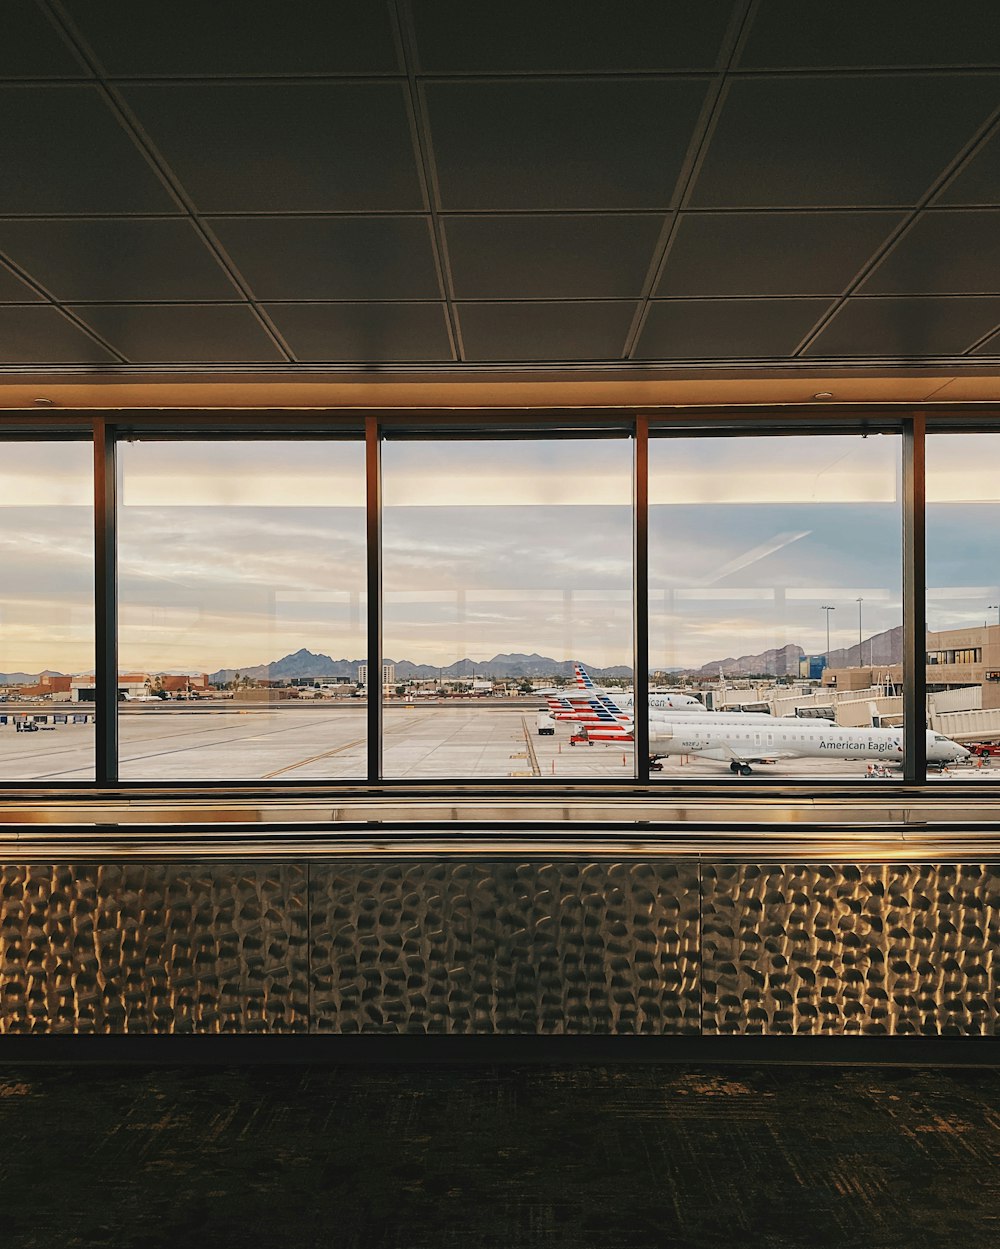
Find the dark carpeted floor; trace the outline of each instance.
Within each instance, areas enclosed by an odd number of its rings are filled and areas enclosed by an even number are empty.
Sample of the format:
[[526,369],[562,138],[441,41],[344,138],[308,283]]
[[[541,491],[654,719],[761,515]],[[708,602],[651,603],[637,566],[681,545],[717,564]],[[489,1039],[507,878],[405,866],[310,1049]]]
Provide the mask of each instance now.
[[988,1069],[616,1066],[115,1068],[29,1067],[0,1069],[1,1242],[5,1249],[72,1247],[262,1246],[411,1249],[473,1246],[619,1249],[706,1246],[940,1249],[993,1245],[1000,1234],[1000,1072]]

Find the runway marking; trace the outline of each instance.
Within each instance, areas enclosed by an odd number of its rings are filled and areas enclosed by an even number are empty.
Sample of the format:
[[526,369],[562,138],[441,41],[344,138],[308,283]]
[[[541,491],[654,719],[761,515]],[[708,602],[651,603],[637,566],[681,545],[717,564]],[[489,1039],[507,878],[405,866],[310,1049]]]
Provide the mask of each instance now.
[[[122,744],[120,763],[122,767],[140,761],[193,750],[202,750],[218,745],[229,745],[248,740],[261,740],[272,735],[300,731],[305,725],[300,724],[286,725],[255,736],[230,737],[207,745],[199,743],[169,750],[159,750],[144,754],[130,755],[125,753],[126,743]],[[191,729],[165,734],[152,734],[134,739],[127,745],[135,745],[145,742],[160,741],[179,736],[202,735],[208,733],[226,733],[248,725],[237,725],[223,726],[218,725],[206,728]],[[41,775],[35,779],[51,779],[88,770],[86,768],[74,768]],[[232,778],[214,776],[209,779],[224,781]],[[338,717],[327,717],[328,723],[334,722]],[[267,779],[263,778],[246,778],[251,779]],[[74,748],[66,747],[67,751]],[[122,779],[136,779],[126,777]]]
[[267,773],[262,774],[261,779],[271,779],[321,759],[336,755],[367,741],[367,736],[353,740],[327,751],[315,755]]
[[[263,775],[260,779],[271,779],[288,772],[305,766],[313,762],[336,755],[367,741],[367,735],[326,751],[285,766]],[[429,714],[414,719],[410,718],[404,724],[389,728],[383,727],[383,737],[394,736],[407,731],[424,720],[429,719]]]
[[532,738],[527,716],[522,716],[522,722],[527,750],[527,754],[531,764],[533,776],[540,776],[541,772]]

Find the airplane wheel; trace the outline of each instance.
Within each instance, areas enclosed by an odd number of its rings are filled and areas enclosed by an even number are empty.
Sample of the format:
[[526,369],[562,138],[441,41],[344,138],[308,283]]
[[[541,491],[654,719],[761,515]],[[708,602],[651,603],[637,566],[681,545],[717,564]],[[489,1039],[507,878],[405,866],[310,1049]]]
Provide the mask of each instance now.
[[741,766],[737,761],[733,761],[729,764],[731,771],[735,774],[739,772]]
[[746,776],[752,775],[752,770],[749,764],[743,764],[739,765],[739,771],[741,775]]

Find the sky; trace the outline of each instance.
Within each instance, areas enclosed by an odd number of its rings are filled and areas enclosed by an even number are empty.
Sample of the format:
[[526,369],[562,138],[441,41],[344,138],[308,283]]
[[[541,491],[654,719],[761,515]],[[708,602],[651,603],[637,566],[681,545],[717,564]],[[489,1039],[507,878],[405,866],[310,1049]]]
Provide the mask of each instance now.
[[[582,659],[598,666],[631,663],[632,476],[629,440],[388,441],[383,447],[385,655],[439,666],[513,651]],[[362,659],[365,647],[364,478],[361,442],[133,442],[120,447],[120,635],[122,668],[205,671],[269,662],[301,647],[343,658]],[[833,649],[857,643],[859,596],[864,637],[901,623],[900,439],[894,435],[655,439],[650,448],[650,654],[652,667],[692,666],[796,642],[813,654],[826,650],[826,603]],[[3,443],[0,451],[0,671],[85,671],[93,667],[91,457],[88,443]],[[980,434],[934,436],[928,440],[928,620],[933,629],[981,623],[1000,600],[1000,571],[992,549],[1000,513],[1000,438]]]

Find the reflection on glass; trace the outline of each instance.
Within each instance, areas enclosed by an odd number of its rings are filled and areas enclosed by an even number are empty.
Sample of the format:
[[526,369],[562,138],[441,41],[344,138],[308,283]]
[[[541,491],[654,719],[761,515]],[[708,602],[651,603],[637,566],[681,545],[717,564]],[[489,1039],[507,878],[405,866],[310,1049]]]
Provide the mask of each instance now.
[[927,663],[928,719],[933,730],[971,746],[972,776],[990,776],[994,759],[990,747],[1000,739],[1000,573],[993,541],[1000,519],[1000,439],[992,433],[929,434],[926,453],[927,522]]
[[426,778],[605,776],[632,778],[634,766],[629,736],[571,746],[577,722],[550,719],[547,689],[568,695],[574,688],[573,661],[582,661],[601,682],[618,688],[631,685],[632,641],[632,446],[628,440],[388,441],[383,448],[383,550],[385,693],[384,771],[387,777]]
[[38,780],[58,782],[94,779],[94,707],[85,697],[94,670],[93,453],[91,444],[74,442],[40,443],[0,442],[0,773],[1,781]]
[[[898,775],[902,760],[902,665],[900,443],[898,437],[842,435],[714,438],[664,437],[650,443],[650,657],[652,686],[665,694],[650,696],[651,753],[661,755],[659,776],[670,779],[754,774],[790,779],[800,777]],[[687,713],[657,706],[671,689],[698,697],[705,707]]]
[[360,442],[336,441],[141,442],[119,446],[119,700],[120,774],[123,779],[235,780],[260,779],[291,782],[366,775],[366,721],[357,683],[366,655],[365,578],[364,447]]

